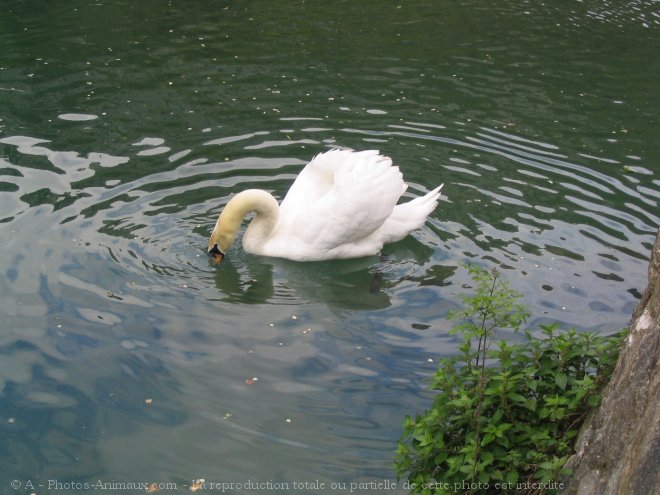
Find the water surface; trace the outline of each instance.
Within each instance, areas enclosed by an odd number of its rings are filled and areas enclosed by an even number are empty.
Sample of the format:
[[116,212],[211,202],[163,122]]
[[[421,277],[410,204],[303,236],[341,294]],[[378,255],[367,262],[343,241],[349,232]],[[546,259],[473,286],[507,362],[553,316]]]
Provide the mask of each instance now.
[[[660,22],[656,1],[608,2],[583,1],[559,8],[539,2],[327,2],[59,2],[43,4],[7,1],[0,25],[0,227],[5,253],[0,259],[0,488],[9,490],[12,479],[53,489],[49,482],[172,482],[183,493],[195,478],[215,482],[326,482],[324,490],[309,487],[296,493],[346,493],[341,484],[394,480],[391,461],[404,415],[422,412],[432,401],[425,383],[440,358],[458,350],[445,316],[470,289],[463,263],[499,268],[533,312],[532,325],[555,319],[565,326],[611,334],[625,325],[645,286],[648,254],[657,230],[660,189],[657,137]],[[282,198],[296,175],[313,155],[334,147],[381,150],[401,166],[408,184],[407,200],[445,182],[445,197],[424,228],[372,258],[307,264],[250,256],[237,247],[218,270],[210,266],[203,251],[217,214],[235,191],[257,186]],[[255,493],[255,489],[234,487],[232,493]],[[64,486],[57,493],[81,492]]]

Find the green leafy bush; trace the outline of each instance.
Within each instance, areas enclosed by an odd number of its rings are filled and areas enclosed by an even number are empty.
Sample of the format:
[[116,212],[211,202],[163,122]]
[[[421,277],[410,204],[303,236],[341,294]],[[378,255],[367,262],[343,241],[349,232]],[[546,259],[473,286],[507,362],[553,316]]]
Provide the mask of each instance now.
[[622,334],[604,337],[572,330],[559,331],[556,324],[540,326],[541,338],[534,337],[529,330],[524,330],[524,343],[510,344],[503,340],[495,342],[496,332],[505,329],[518,333],[529,313],[518,303],[520,295],[509,287],[496,270],[490,272],[474,267],[468,267],[477,287],[475,294],[464,298],[462,308],[449,316],[458,322],[451,331],[462,336],[459,355],[443,359],[433,379],[431,388],[438,391],[432,407],[421,416],[405,418],[403,436],[398,445],[395,467],[400,478],[408,475],[404,485],[416,494],[489,493],[555,493],[560,478],[569,472],[562,467],[572,453],[576,435],[587,414],[600,400],[600,391],[609,378],[617,359]]

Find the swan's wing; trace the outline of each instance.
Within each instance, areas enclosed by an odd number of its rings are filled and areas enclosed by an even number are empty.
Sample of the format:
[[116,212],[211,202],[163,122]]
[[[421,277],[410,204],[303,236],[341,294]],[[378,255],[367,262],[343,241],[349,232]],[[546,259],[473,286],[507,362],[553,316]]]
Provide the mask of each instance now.
[[[328,250],[341,246],[355,244],[380,228],[392,212],[399,198],[406,189],[403,179],[398,167],[393,166],[390,158],[379,155],[377,151],[352,152],[344,151],[328,152],[320,156],[333,161],[334,171],[332,184],[324,194],[315,197],[295,190],[296,199],[305,197],[306,203],[297,203],[298,208],[291,218],[291,233],[317,249]],[[318,192],[327,186],[327,176],[324,185],[312,185]],[[293,212],[283,208],[279,214],[289,215]],[[326,172],[333,168],[327,164],[321,164]],[[287,206],[283,201],[283,207]]]
[[294,218],[298,212],[304,211],[309,205],[315,202],[329,191],[334,185],[336,172],[350,166],[351,157],[356,153],[346,150],[330,150],[330,151],[316,155],[301,171],[280,204],[280,218]]

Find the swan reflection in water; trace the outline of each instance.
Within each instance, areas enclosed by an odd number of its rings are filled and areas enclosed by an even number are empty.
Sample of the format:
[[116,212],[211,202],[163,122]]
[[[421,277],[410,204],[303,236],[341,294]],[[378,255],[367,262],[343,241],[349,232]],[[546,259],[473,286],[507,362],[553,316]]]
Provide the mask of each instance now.
[[250,255],[240,250],[223,264],[221,269],[214,273],[215,285],[222,300],[226,302],[254,304],[270,303],[298,305],[304,303],[322,303],[334,309],[371,310],[385,309],[391,305],[390,295],[393,289],[401,284],[410,283],[417,285],[445,285],[456,268],[425,267],[433,255],[434,250],[412,237],[402,242],[389,246],[385,254],[354,259],[301,263],[288,260]]

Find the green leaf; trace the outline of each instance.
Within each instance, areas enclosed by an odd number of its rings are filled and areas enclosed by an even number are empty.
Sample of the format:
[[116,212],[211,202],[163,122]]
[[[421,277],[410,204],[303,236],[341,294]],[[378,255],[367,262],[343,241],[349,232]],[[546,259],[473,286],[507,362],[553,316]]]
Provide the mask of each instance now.
[[510,471],[505,475],[506,481],[510,484],[516,484],[518,481],[519,477],[519,473],[516,471]]
[[503,423],[499,425],[498,424],[496,436],[500,437],[513,426],[512,424],[508,423]]
[[500,436],[502,437],[498,437],[496,443],[501,446],[507,448],[510,446],[510,442],[508,438],[505,436]]
[[564,390],[566,387],[568,380],[568,376],[563,373],[557,373],[555,376],[555,383],[560,389]]
[[468,474],[472,473],[473,467],[471,464],[464,464],[460,466],[459,471],[463,473]]
[[558,408],[553,411],[552,412],[550,416],[552,420],[559,420],[563,418],[565,414],[565,409],[563,408]]
[[484,390],[484,394],[487,395],[497,395],[501,393],[502,392],[502,388],[501,384],[497,385],[494,385],[489,387]]
[[496,437],[496,435],[495,435],[491,433],[484,435],[484,436],[481,442],[481,446],[485,446],[492,442]]
[[446,460],[448,456],[447,452],[442,451],[436,455],[433,460],[434,464],[439,466],[440,465]]
[[527,399],[519,393],[511,392],[507,394],[508,398],[515,402],[521,403],[525,403]]

